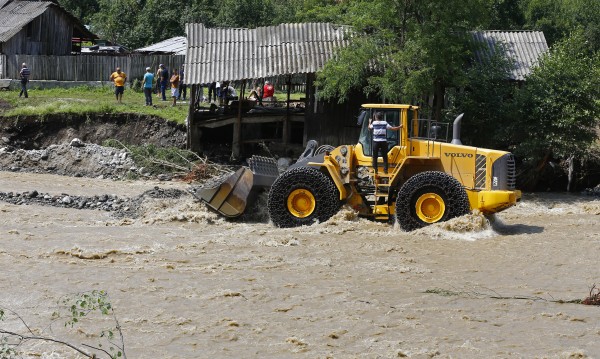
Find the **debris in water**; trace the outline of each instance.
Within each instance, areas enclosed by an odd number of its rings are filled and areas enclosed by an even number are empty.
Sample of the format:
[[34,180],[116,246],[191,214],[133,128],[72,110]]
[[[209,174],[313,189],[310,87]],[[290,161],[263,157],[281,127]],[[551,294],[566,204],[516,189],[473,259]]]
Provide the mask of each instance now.
[[589,296],[582,301],[581,304],[588,305],[596,305],[596,306],[600,305],[600,288],[597,288],[595,284],[594,284],[590,290]]

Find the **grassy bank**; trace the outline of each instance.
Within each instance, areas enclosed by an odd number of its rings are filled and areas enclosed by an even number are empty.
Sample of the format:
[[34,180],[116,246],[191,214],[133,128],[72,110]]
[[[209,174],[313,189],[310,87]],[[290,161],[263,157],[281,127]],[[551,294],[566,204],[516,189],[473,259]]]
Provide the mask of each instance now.
[[113,85],[104,87],[81,87],[66,89],[61,88],[51,89],[29,89],[29,98],[19,98],[19,91],[0,91],[0,98],[4,103],[0,108],[0,115],[5,117],[12,116],[22,116],[41,115],[65,113],[72,114],[107,113],[131,113],[151,115],[184,124],[188,109],[188,102],[178,102],[175,107],[171,107],[171,97],[166,101],[162,101],[157,96],[153,94],[153,107],[145,106],[144,94],[128,88],[124,92],[122,105],[116,102]]
[[[0,116],[6,117],[19,116],[41,116],[51,114],[79,114],[83,115],[93,113],[130,113],[150,115],[155,116],[183,124],[187,116],[189,101],[178,101],[175,107],[171,107],[170,91],[167,91],[167,101],[163,101],[154,94],[152,107],[145,106],[144,93],[127,88],[123,96],[123,103],[118,105],[114,93],[114,89],[112,85],[100,87],[87,87],[44,89],[32,88],[28,90],[29,98],[19,98],[19,90],[5,91],[0,91]],[[290,98],[297,100],[305,95],[302,93],[292,93]],[[276,93],[277,97],[284,100],[286,93]],[[202,104],[208,107],[207,103]]]

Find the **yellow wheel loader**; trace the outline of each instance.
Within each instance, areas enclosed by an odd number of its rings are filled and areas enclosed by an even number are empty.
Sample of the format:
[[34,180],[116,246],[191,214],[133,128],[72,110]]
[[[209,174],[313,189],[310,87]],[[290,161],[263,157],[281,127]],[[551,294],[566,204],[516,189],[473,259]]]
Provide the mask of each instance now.
[[[351,145],[317,147],[315,141],[310,141],[305,151],[297,162],[280,175],[277,174],[275,160],[254,157],[250,162],[250,169],[242,168],[221,185],[200,191],[200,198],[220,213],[233,217],[243,213],[254,189],[270,187],[268,198],[268,212],[273,223],[280,227],[292,227],[325,221],[335,214],[343,204],[348,204],[362,216],[384,221],[397,220],[402,229],[408,231],[463,215],[476,208],[484,214],[493,214],[514,205],[521,198],[521,192],[515,189],[515,163],[512,153],[462,145],[460,141],[460,127],[462,115],[458,116],[452,125],[419,118],[417,106],[395,104],[364,104],[358,119],[358,125],[362,126],[358,143]],[[373,144],[369,121],[377,113],[393,127],[403,126],[397,130],[387,130],[389,173],[382,173],[382,158],[377,162],[378,171],[374,170],[372,154]],[[452,132],[452,141],[448,141]]]

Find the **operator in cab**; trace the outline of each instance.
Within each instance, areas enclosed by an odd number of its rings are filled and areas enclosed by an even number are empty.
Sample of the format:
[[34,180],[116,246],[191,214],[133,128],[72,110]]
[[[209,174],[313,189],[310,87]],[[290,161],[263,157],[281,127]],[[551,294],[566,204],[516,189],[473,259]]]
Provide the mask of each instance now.
[[380,151],[383,158],[384,172],[386,175],[388,172],[388,158],[387,154],[388,150],[387,135],[387,130],[397,130],[401,128],[402,124],[398,126],[392,126],[382,118],[382,113],[377,111],[369,121],[369,129],[373,130],[373,153],[372,157],[373,161],[373,169],[376,176],[378,173],[378,156]]

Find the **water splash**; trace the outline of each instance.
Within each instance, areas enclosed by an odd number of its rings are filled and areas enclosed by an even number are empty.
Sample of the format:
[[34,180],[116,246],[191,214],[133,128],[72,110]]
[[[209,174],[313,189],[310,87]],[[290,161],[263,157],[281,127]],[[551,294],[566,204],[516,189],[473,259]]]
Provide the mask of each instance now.
[[475,241],[481,239],[490,238],[497,235],[492,226],[489,219],[480,212],[476,210],[461,217],[454,218],[448,221],[434,224],[414,231],[413,234],[423,235],[439,239],[452,240]]

